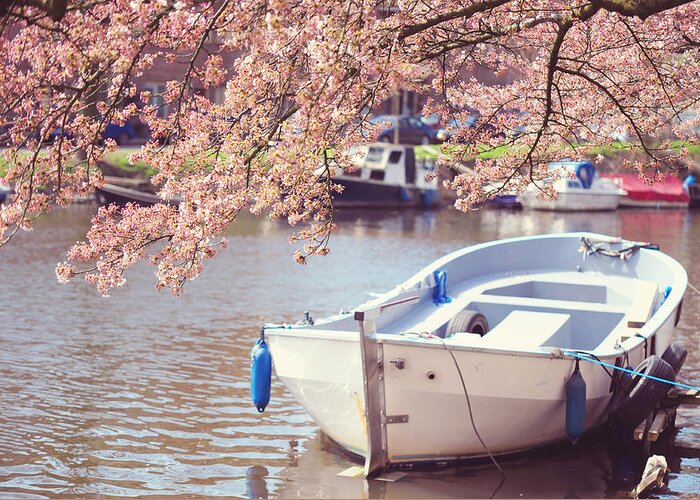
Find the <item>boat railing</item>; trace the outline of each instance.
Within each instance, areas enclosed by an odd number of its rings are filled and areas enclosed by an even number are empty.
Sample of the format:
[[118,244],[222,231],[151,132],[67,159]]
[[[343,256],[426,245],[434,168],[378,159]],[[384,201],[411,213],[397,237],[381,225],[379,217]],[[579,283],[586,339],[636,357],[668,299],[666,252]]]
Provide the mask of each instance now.
[[359,310],[355,311],[354,316],[355,320],[362,321],[373,319],[376,319],[382,311],[390,307],[419,301],[421,297],[416,295],[395,300],[376,306],[367,308],[363,310]]

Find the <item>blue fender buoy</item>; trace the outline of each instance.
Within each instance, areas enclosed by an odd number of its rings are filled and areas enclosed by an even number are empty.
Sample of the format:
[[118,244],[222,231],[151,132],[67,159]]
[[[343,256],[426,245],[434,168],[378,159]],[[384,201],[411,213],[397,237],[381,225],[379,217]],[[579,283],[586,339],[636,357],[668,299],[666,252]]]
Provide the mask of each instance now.
[[576,444],[583,433],[585,428],[586,396],[586,386],[585,381],[579,369],[579,362],[577,359],[575,369],[566,384],[566,430],[572,444]]
[[254,404],[258,411],[262,413],[269,402],[270,398],[272,362],[271,354],[262,334],[251,351],[251,397]]

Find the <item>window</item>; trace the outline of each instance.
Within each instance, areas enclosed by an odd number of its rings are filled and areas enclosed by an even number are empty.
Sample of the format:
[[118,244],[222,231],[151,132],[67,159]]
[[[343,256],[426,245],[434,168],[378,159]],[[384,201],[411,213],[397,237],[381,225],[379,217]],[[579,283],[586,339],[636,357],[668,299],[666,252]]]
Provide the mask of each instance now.
[[365,157],[367,163],[373,162],[377,162],[381,161],[383,153],[383,149],[374,147],[370,147]]
[[162,83],[147,82],[144,86],[144,90],[150,92],[150,96],[147,104],[154,106],[157,111],[156,113],[159,118],[166,118],[168,115],[168,106],[163,96],[166,91],[166,85]]
[[224,101],[225,91],[225,87],[221,86],[217,87],[212,87],[208,89],[208,97],[211,102],[215,104],[222,104]]
[[399,162],[403,153],[400,151],[392,151],[389,156],[388,161],[388,163],[392,163],[394,164]]
[[370,179],[374,180],[383,181],[385,176],[385,174],[384,170],[378,170],[372,169],[370,173]]

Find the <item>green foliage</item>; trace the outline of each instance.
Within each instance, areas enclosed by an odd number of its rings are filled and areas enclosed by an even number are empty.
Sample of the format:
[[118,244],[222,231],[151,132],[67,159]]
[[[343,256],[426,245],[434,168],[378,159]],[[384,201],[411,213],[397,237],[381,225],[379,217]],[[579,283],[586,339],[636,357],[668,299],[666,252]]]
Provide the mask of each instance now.
[[125,173],[132,175],[137,173],[150,178],[155,172],[152,167],[142,162],[130,163],[129,158],[131,154],[139,151],[141,147],[121,147],[105,156],[105,162],[121,170]]

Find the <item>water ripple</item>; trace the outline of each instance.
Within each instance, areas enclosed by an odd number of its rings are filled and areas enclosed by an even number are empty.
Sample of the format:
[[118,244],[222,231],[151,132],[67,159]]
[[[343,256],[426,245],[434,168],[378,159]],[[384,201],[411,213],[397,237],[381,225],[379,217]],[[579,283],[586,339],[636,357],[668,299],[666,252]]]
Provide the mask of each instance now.
[[[338,482],[334,475],[351,463],[318,447],[315,424],[277,380],[272,385],[272,403],[263,415],[249,402],[249,352],[262,321],[297,321],[305,309],[320,317],[367,300],[365,292],[387,290],[442,254],[472,241],[524,234],[539,226],[572,230],[582,227],[603,232],[624,233],[626,214],[602,215],[593,219],[539,215],[534,222],[521,215],[509,217],[488,212],[463,216],[446,211],[430,214],[388,212],[380,216],[365,212],[341,216],[332,255],[302,268],[294,264],[286,240],[287,228],[269,221],[246,220],[229,236],[234,250],[207,264],[205,276],[190,284],[185,296],[177,299],[153,292],[149,266],[138,266],[127,276],[131,283],[105,300],[83,284],[56,285],[52,268],[87,227],[92,208],[84,207],[56,213],[37,222],[37,231],[20,235],[2,251],[0,325],[0,497],[32,499],[61,496],[217,495],[250,498],[324,496],[356,497],[490,496],[493,476],[470,471],[460,473],[471,482],[459,481],[457,472],[439,477],[415,475],[406,483],[367,490],[364,485],[346,478]],[[543,460],[504,492],[547,494],[538,484],[550,484],[544,479],[563,462],[572,461],[574,470],[592,470],[599,462],[599,450],[582,450],[583,462],[577,458]],[[700,283],[700,268],[694,252],[700,242],[700,226],[683,233],[661,232],[638,238],[658,241],[688,267],[691,282]],[[671,481],[670,490],[686,497],[700,478],[698,462],[683,458]],[[679,335],[695,346],[700,325],[700,296],[687,297]],[[700,415],[685,414],[679,438],[697,448]],[[692,350],[682,376],[692,381],[700,378],[700,352]],[[604,480],[588,488],[566,483],[569,488],[593,497],[604,494]],[[386,267],[386,256],[402,255]]]

